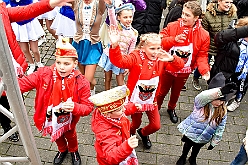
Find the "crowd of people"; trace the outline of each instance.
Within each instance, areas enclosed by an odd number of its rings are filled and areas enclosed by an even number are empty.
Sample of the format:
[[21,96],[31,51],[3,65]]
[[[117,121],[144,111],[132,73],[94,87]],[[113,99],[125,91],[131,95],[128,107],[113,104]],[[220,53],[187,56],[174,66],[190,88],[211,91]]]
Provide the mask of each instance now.
[[[183,145],[182,154],[175,163],[179,165],[184,165],[191,147],[192,151],[189,160],[190,165],[197,165],[197,156],[203,146],[209,143],[208,150],[212,150],[221,141],[226,125],[227,114],[237,109],[246,93],[248,85],[248,25],[247,4],[246,0],[239,0],[234,5],[232,0],[221,0],[203,1],[201,6],[198,1],[190,0],[173,0],[165,20],[164,27],[160,30],[161,17],[167,3],[161,0],[138,0],[46,0],[36,1],[28,0],[8,1],[0,2],[0,12],[3,16],[4,27],[7,34],[7,38],[20,88],[22,93],[36,89],[34,123],[43,136],[50,135],[51,141],[56,143],[58,151],[53,160],[54,165],[61,165],[69,151],[73,165],[81,165],[76,126],[80,118],[92,114],[91,128],[95,135],[95,146],[97,162],[102,165],[118,164],[125,165],[138,165],[138,158],[135,152],[138,142],[136,134],[141,138],[144,148],[149,149],[153,146],[149,136],[161,128],[160,113],[164,99],[170,91],[167,110],[171,122],[175,124],[179,121],[176,112],[177,104],[181,91],[186,90],[185,83],[193,72],[192,86],[200,93],[195,97],[193,111],[187,118],[176,126],[182,134]],[[50,66],[43,66],[38,47],[45,41],[45,34],[43,28],[43,20],[56,42],[55,62]],[[105,91],[95,94],[96,84],[95,74],[97,66],[103,67],[105,78]],[[248,148],[246,144],[247,135],[236,158],[232,161],[230,165],[239,165],[244,164],[248,161],[247,154]],[[0,112],[0,121],[5,134],[11,129],[11,121]],[[3,93],[0,102],[2,106],[10,111],[10,107],[5,93]],[[202,90],[199,81],[200,77],[208,83],[207,90]],[[148,124],[141,128],[143,113],[148,116]],[[8,139],[14,142],[19,140],[18,133],[14,133]],[[116,75],[117,87],[111,87],[112,74]],[[214,59],[213,66],[208,62]],[[126,116],[131,115],[131,122]]]

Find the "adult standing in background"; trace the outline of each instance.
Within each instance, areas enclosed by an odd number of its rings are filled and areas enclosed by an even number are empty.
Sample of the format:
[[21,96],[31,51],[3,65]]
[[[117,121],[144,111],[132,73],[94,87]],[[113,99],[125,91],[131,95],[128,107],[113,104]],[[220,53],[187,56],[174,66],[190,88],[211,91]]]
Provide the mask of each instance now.
[[[209,62],[213,55],[215,57],[217,53],[217,50],[214,42],[214,38],[217,32],[228,28],[228,26],[233,19],[237,19],[237,15],[236,13],[237,9],[233,3],[232,5],[233,0],[214,0],[207,6],[207,10],[202,20],[202,24],[203,28],[209,32],[210,38],[210,47],[208,52],[209,60]],[[197,90],[201,90],[201,87],[199,83],[200,74],[197,68],[194,72],[193,80],[192,81],[193,87]]]
[[[181,18],[183,7],[184,4],[189,1],[194,1],[192,0],[173,0],[171,3],[170,8],[169,6],[169,11],[165,19],[163,28],[165,28],[168,24],[168,23],[172,22],[177,21],[178,18]],[[176,1],[176,4],[173,3]],[[171,6],[172,5],[174,6]]]
[[248,1],[246,0],[239,0],[236,5],[237,9],[237,12],[238,18],[242,18],[243,17],[248,16],[248,9],[247,11],[248,7]]
[[[166,4],[166,0],[145,0],[147,8],[144,10],[140,11],[136,10],[134,14],[132,25],[132,27],[138,31],[139,35],[151,32],[155,33],[159,33],[160,29],[161,16],[162,16],[163,9],[165,9],[167,5]],[[140,40],[138,36],[137,44],[138,44]]]
[[238,19],[237,23],[234,21],[233,25],[229,28],[217,33],[215,39],[215,43],[218,49],[217,55],[215,59],[215,62],[212,68],[210,73],[211,77],[213,77],[220,72],[222,72],[226,78],[228,82],[235,82],[239,87],[237,91],[236,96],[232,103],[227,106],[227,111],[233,111],[239,107],[241,101],[246,93],[248,85],[247,71],[248,65],[247,56],[248,58],[248,17]]

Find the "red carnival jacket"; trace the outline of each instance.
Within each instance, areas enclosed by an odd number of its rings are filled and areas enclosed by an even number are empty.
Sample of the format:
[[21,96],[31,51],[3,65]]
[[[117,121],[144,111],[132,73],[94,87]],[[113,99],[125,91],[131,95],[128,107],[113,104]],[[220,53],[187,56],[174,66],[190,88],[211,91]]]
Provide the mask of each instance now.
[[28,64],[27,65],[25,57],[21,49],[16,40],[16,37],[12,29],[11,24],[12,22],[16,22],[25,20],[33,18],[39,16],[39,15],[49,11],[53,9],[49,6],[49,0],[42,0],[42,1],[25,6],[14,7],[6,8],[6,4],[4,3],[0,3],[0,14],[2,17],[7,38],[8,43],[14,58],[20,65],[23,69],[23,72],[25,72],[27,68]]
[[[194,28],[192,36],[190,36],[193,43],[193,51],[191,65],[190,64],[191,70],[194,70],[194,68],[198,67],[200,74],[203,75],[209,71],[210,71],[210,68],[208,62],[208,52],[210,43],[210,39],[209,34],[201,25],[200,20]],[[162,39],[162,46],[164,50],[169,51],[172,47],[176,45],[177,43],[175,40],[176,35],[178,35],[182,33],[184,27],[182,26],[181,21],[183,19],[178,19],[178,21],[172,22],[168,24],[166,28],[165,28],[159,33],[163,36]]]
[[[35,124],[40,132],[43,128],[46,118],[46,113],[48,105],[49,99],[51,95],[53,87],[53,73],[50,67],[43,67],[38,69],[38,71],[31,74],[18,79],[19,85],[20,85],[20,89],[22,93],[29,91],[33,89],[36,89],[35,105],[34,106],[35,110],[34,119]],[[80,75],[76,77],[75,87],[73,99],[74,105],[74,110],[72,111],[73,117],[72,123],[71,127],[74,128],[79,120],[81,115],[82,116],[86,116],[90,114],[93,110],[93,103],[91,103],[88,99],[90,96],[90,84],[86,78],[82,75],[80,73]]]
[[[121,52],[120,48],[118,45],[115,49],[111,48],[110,47],[109,53],[109,57],[111,62],[116,66],[120,68],[130,69],[128,70],[130,71],[127,82],[127,87],[128,87],[130,91],[130,95],[128,96],[131,96],[134,88],[136,84],[139,79],[140,73],[141,73],[141,69],[147,69],[147,71],[149,71],[147,67],[142,67],[142,60],[140,56],[140,50],[135,50],[129,54],[127,55],[122,55]],[[156,61],[158,67],[156,72],[159,76],[165,69],[170,71],[175,72],[183,68],[184,64],[184,61],[179,57],[175,55],[174,56],[174,61],[172,62],[168,62]],[[146,56],[143,57],[147,58]]]
[[[97,160],[99,164],[100,165],[117,165],[121,162],[125,160],[132,152],[133,150],[128,144],[127,140],[130,136],[130,123],[129,119],[125,116],[122,116],[122,118],[126,118],[124,120],[125,123],[123,124],[128,132],[127,136],[124,136],[120,125],[118,125],[118,121],[112,120],[113,119],[108,119],[101,114],[97,108],[96,108],[93,113],[92,118],[92,130],[95,134],[96,139],[95,143],[95,147],[97,155]],[[125,108],[126,108],[125,115],[130,115],[136,112],[137,109],[133,103],[129,102]],[[122,120],[120,119],[120,121],[124,121]]]

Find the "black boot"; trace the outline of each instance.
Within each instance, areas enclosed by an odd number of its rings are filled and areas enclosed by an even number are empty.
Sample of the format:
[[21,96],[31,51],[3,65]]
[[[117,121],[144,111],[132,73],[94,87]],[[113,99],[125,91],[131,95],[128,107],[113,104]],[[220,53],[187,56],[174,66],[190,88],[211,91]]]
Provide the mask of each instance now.
[[68,152],[69,151],[64,151],[66,152],[58,152],[55,157],[53,163],[55,165],[61,165],[66,156]]
[[176,165],[185,165],[186,161],[186,156],[182,156],[184,155],[180,156],[180,157],[176,163]]
[[197,165],[196,160],[196,158],[189,157],[189,161],[190,165]]
[[170,117],[170,119],[173,123],[177,123],[178,122],[178,118],[176,114],[175,110],[170,110],[168,109],[167,111]]
[[141,138],[144,146],[146,149],[150,149],[152,145],[151,140],[150,142],[149,136],[143,136],[141,132],[142,128],[141,128],[137,130],[137,132]]
[[72,165],[81,165],[81,159],[79,154],[77,150],[76,152],[72,152],[71,154],[72,160]]
[[[8,138],[10,141],[15,142],[19,141],[19,137],[17,133],[16,132],[14,133],[10,136]],[[3,126],[4,131],[4,135],[6,133],[11,129],[13,128],[9,125],[10,126]]]

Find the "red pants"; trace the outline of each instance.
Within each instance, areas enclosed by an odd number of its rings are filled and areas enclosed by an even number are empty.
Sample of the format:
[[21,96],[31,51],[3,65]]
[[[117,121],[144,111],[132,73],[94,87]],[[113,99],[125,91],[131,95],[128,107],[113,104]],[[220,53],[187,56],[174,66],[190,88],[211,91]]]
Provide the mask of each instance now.
[[[143,128],[141,132],[143,134],[141,135],[147,136],[159,130],[160,128],[160,115],[158,110],[156,107],[156,109],[152,111],[148,111],[144,112],[147,114],[149,120],[149,124]],[[130,133],[134,135],[136,131],[140,126],[142,121],[141,121],[143,113],[136,113],[132,115],[131,114],[132,121],[130,131]]]
[[168,104],[168,109],[170,110],[174,110],[176,107],[177,102],[180,95],[180,92],[183,87],[185,84],[190,74],[191,73],[179,73],[177,76],[177,77],[167,72],[164,72],[159,78],[159,85],[157,95],[157,99],[158,109],[160,110],[162,104],[165,97],[168,93],[171,88],[171,93],[170,98]]
[[65,132],[62,136],[55,141],[58,147],[58,150],[61,152],[65,152],[67,150],[70,152],[76,152],[78,149],[78,145],[76,129],[74,128],[69,131]]

